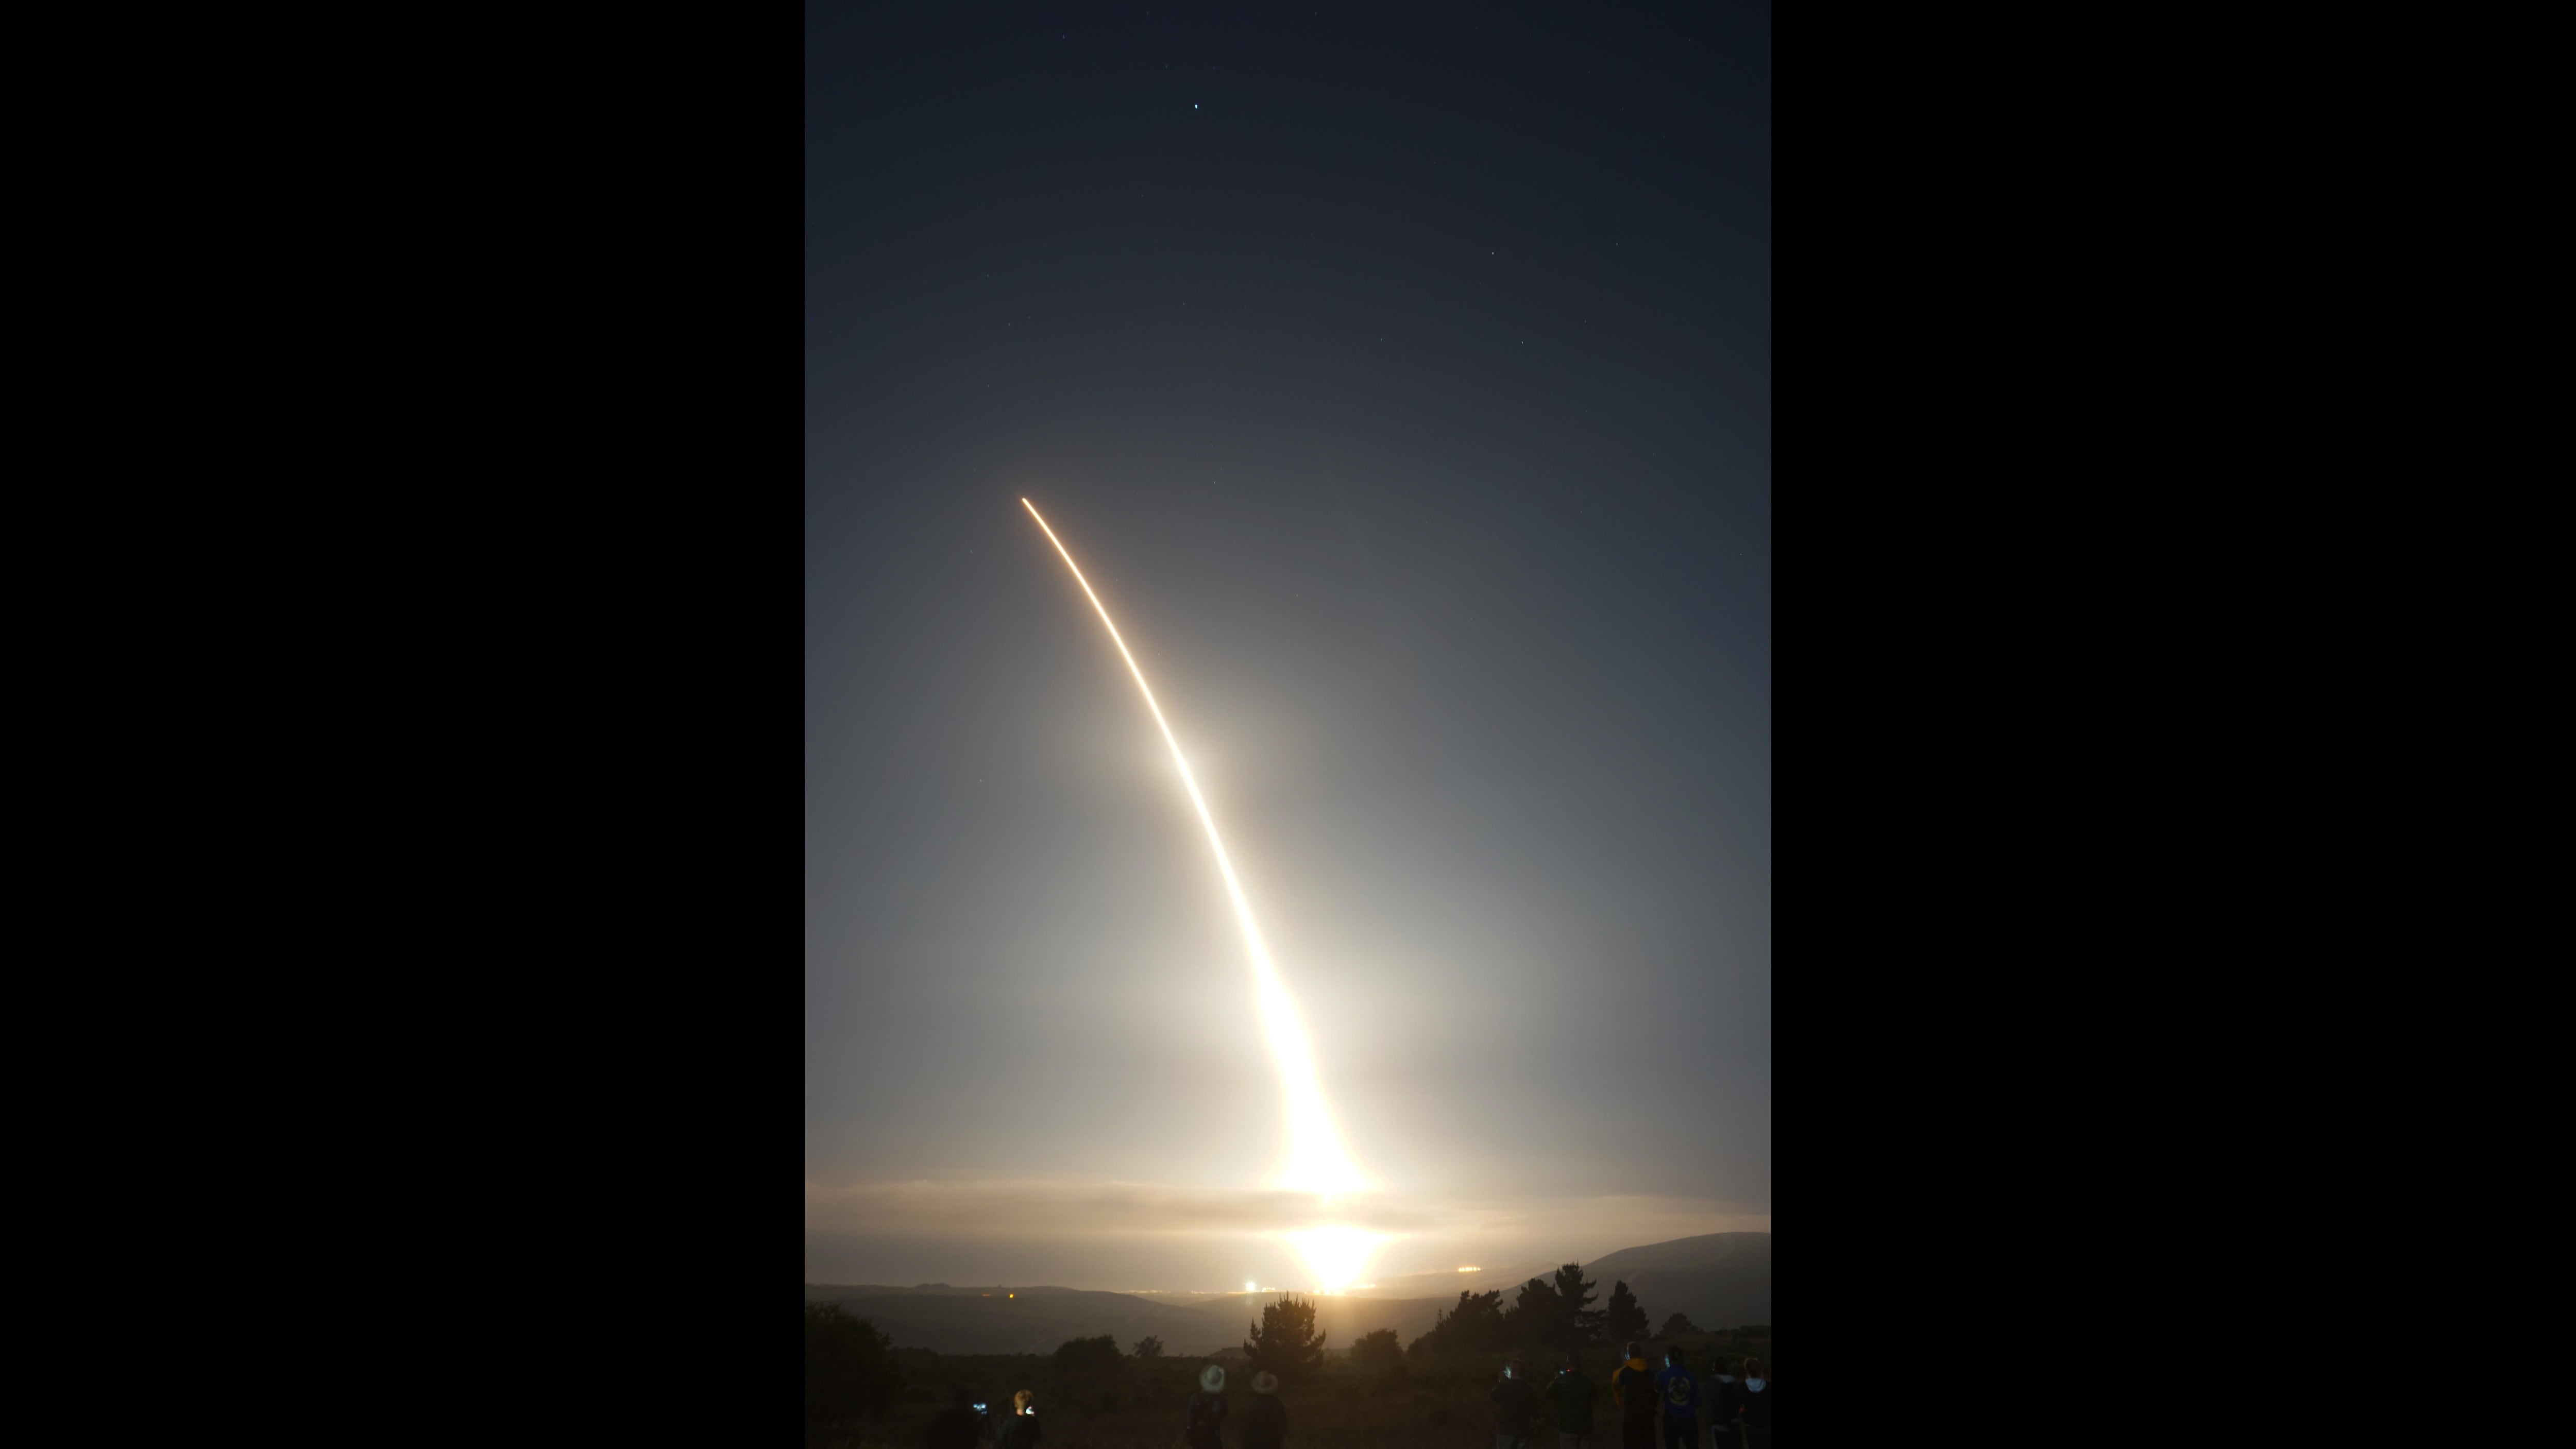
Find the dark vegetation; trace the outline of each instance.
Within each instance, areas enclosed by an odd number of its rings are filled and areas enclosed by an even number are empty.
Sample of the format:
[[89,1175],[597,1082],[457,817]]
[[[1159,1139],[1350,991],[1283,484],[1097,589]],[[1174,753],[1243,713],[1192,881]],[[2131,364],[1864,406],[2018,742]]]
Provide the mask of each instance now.
[[1061,1345],[1052,1357],[1059,1373],[1071,1375],[1097,1375],[1114,1373],[1121,1365],[1123,1358],[1112,1336],[1104,1334],[1096,1337],[1072,1339]]
[[1620,1301],[1614,1295],[1612,1310],[1590,1310],[1597,1284],[1585,1280],[1578,1264],[1566,1264],[1555,1271],[1552,1281],[1532,1278],[1521,1286],[1510,1310],[1501,1308],[1501,1289],[1479,1294],[1461,1291],[1457,1304],[1442,1313],[1432,1329],[1414,1341],[1406,1352],[1417,1359],[1522,1350],[1553,1355],[1598,1346],[1610,1332],[1606,1325]]
[[[1045,1430],[1044,1449],[1168,1449],[1178,1439],[1183,1410],[1207,1357],[1097,1354],[951,1355],[901,1348],[895,1354],[905,1386],[893,1411],[828,1442],[854,1449],[919,1449],[931,1417],[949,1402],[952,1386],[964,1385],[979,1401],[1004,1406],[1017,1388],[1034,1390]],[[1452,1355],[1436,1351],[1398,1353],[1390,1330],[1327,1354],[1308,1379],[1284,1383],[1279,1396],[1293,1424],[1289,1443],[1311,1449],[1488,1449],[1495,1441],[1491,1389],[1506,1351]],[[1705,1371],[1713,1354],[1735,1363],[1756,1355],[1776,1374],[1769,1331],[1711,1333],[1680,1342],[1694,1371]],[[1250,1398],[1250,1368],[1228,1352],[1228,1396],[1238,1420]],[[1581,1352],[1586,1375],[1604,1386],[1616,1361],[1616,1347],[1606,1343]],[[1556,1365],[1532,1361],[1544,1379]],[[1650,1352],[1658,1360],[1667,1344],[1658,1342]]]
[[1353,1370],[1365,1377],[1378,1378],[1401,1375],[1404,1371],[1403,1351],[1396,1331],[1390,1328],[1365,1334],[1352,1344],[1350,1360]]
[[904,1372],[890,1341],[865,1320],[847,1317],[836,1304],[808,1304],[805,1308],[805,1398],[806,1432],[808,1444],[843,1442],[861,1421],[879,1418],[895,1403],[905,1387]]
[[1605,1316],[1605,1336],[1614,1344],[1645,1336],[1649,1327],[1649,1317],[1623,1280],[1615,1283]]
[[1664,1333],[1649,1336],[1648,1310],[1626,1280],[1614,1280],[1605,1307],[1576,1264],[1513,1289],[1463,1294],[1408,1346],[1392,1328],[1362,1334],[1344,1347],[1328,1347],[1312,1302],[1291,1298],[1265,1306],[1246,1343],[1211,1354],[1164,1354],[1158,1334],[1139,1337],[1126,1355],[1111,1335],[1068,1337],[1050,1354],[941,1354],[918,1348],[889,1349],[886,1335],[832,1303],[808,1304],[808,1443],[846,1449],[915,1449],[956,1386],[997,1409],[997,1428],[1015,1389],[1035,1391],[1047,1449],[1168,1449],[1178,1438],[1183,1410],[1201,1368],[1213,1359],[1228,1367],[1227,1396],[1239,1417],[1249,1402],[1252,1373],[1264,1366],[1281,1375],[1293,1444],[1315,1449],[1465,1448],[1494,1442],[1492,1386],[1506,1356],[1525,1355],[1543,1382],[1572,1347],[1595,1384],[1605,1385],[1626,1340],[1647,1342],[1650,1361],[1679,1346],[1696,1373],[1721,1356],[1733,1367],[1754,1355],[1776,1376],[1769,1325],[1703,1332],[1678,1311],[1664,1315]]
[[1325,1335],[1317,1329],[1313,1303],[1290,1296],[1264,1306],[1260,1323],[1246,1326],[1252,1337],[1243,1345],[1247,1367],[1254,1371],[1269,1370],[1287,1384],[1309,1381],[1320,1369],[1325,1358]]

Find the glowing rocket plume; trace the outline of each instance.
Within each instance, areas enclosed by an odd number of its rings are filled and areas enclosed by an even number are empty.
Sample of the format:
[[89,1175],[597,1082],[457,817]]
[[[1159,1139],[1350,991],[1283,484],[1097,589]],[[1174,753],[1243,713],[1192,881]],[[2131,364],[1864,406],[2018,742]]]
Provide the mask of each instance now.
[[1290,1137],[1288,1158],[1278,1186],[1293,1191],[1332,1194],[1366,1190],[1371,1185],[1348,1160],[1320,1092],[1309,1045],[1295,1006],[1276,974],[1206,802],[1149,685],[1106,610],[1059,539],[1025,497],[1023,503],[1059,553],[1100,616],[1130,670],[1168,746],[1203,827],[1232,902],[1252,966],[1261,1017],[1287,1101]]

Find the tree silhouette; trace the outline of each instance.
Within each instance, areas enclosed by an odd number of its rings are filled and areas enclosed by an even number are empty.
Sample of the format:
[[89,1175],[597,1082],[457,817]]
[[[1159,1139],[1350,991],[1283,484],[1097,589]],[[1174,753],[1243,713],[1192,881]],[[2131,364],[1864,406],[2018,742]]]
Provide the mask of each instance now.
[[1432,1329],[1417,1338],[1406,1352],[1417,1355],[1459,1355],[1491,1352],[1509,1344],[1509,1332],[1500,1303],[1500,1289],[1477,1294],[1462,1291],[1455,1306],[1439,1313]]
[[1606,1308],[1604,1327],[1609,1339],[1618,1343],[1645,1337],[1650,1324],[1648,1317],[1624,1281],[1616,1281]]
[[1584,1281],[1579,1263],[1567,1263],[1554,1273],[1554,1286],[1567,1326],[1566,1348],[1591,1347],[1603,1337],[1604,1310],[1589,1309],[1597,1283]]
[[1559,1349],[1565,1347],[1561,1305],[1555,1290],[1544,1280],[1532,1278],[1521,1287],[1513,1309],[1506,1316],[1512,1342],[1539,1349]]
[[1158,1336],[1148,1336],[1138,1340],[1132,1350],[1133,1356],[1140,1359],[1159,1359],[1163,1353],[1163,1345]]
[[1667,1318],[1658,1336],[1667,1340],[1687,1335],[1697,1334],[1701,1331],[1691,1323],[1685,1314],[1677,1312]]
[[1290,1296],[1264,1306],[1259,1324],[1247,1326],[1251,1337],[1243,1346],[1250,1368],[1257,1372],[1266,1369],[1288,1382],[1310,1377],[1321,1367],[1326,1336],[1317,1329],[1315,1306],[1310,1302]]
[[866,1320],[846,1317],[839,1304],[805,1304],[805,1374],[806,1430],[809,1442],[829,1438],[857,1420],[882,1415],[901,1393],[905,1376],[893,1356],[891,1340]]

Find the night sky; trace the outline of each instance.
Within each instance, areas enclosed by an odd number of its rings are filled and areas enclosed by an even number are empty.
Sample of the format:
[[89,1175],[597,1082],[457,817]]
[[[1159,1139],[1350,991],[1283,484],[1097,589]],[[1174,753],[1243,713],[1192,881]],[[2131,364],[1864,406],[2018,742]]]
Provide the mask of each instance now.
[[1771,1226],[1771,28],[1768,6],[1718,4],[1660,11],[1109,6],[809,6],[805,14],[804,1123],[808,1281],[1054,1282],[1083,1287],[1298,1285],[1297,1259],[1274,1235],[1313,1210],[1259,1190],[1282,1148],[1280,1095],[1223,889],[1163,743],[1099,622],[1018,499],[1044,512],[1118,620],[1192,760],[1290,992],[1351,1155],[1381,1188],[1344,1212],[1388,1235],[1375,1274],[1586,1256],[1675,1236]]

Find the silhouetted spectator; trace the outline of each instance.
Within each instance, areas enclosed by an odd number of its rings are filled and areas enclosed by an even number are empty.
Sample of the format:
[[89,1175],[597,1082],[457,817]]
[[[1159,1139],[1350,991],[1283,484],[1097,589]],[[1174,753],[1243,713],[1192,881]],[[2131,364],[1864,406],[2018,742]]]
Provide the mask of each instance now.
[[1742,1384],[1731,1370],[1727,1359],[1720,1355],[1713,1362],[1708,1381],[1703,1386],[1703,1397],[1713,1432],[1713,1449],[1741,1449],[1742,1438],[1741,1420],[1744,1394]]
[[1241,1442],[1243,1449],[1282,1449],[1286,1439],[1287,1417],[1284,1407],[1275,1396],[1280,1382],[1274,1373],[1263,1370],[1256,1373],[1251,1385],[1254,1396],[1248,1404]]
[[1689,1372],[1684,1351],[1676,1346],[1666,1351],[1666,1365],[1655,1377],[1656,1392],[1664,1411],[1663,1434],[1664,1449],[1699,1449],[1698,1423],[1699,1387],[1696,1377]]
[[1655,1384],[1639,1343],[1633,1341],[1624,1346],[1628,1358],[1613,1374],[1611,1382],[1612,1395],[1621,1412],[1621,1449],[1654,1449],[1659,1406]]
[[984,1422],[971,1406],[970,1392],[964,1385],[954,1387],[951,1406],[941,1411],[929,1424],[925,1441],[926,1449],[973,1449],[984,1440],[981,1432]]
[[1033,1392],[1023,1389],[1014,1393],[1012,1416],[1000,1439],[1001,1449],[1032,1449],[1039,1441],[1041,1436]]
[[1558,1449],[1590,1449],[1594,1406],[1599,1390],[1582,1371],[1578,1355],[1568,1352],[1564,1365],[1543,1392],[1552,1410],[1558,1431]]
[[1746,1358],[1744,1366],[1744,1403],[1743,1415],[1748,1449],[1771,1449],[1772,1404],[1773,1388],[1764,1375],[1758,1359]]
[[1491,1394],[1496,1407],[1498,1439],[1496,1449],[1530,1449],[1530,1420],[1536,1407],[1537,1395],[1526,1363],[1517,1357],[1507,1363]]
[[1226,1374],[1220,1365],[1210,1364],[1203,1369],[1199,1378],[1200,1390],[1190,1398],[1186,1411],[1184,1437],[1188,1449],[1221,1449],[1221,1429],[1227,1413],[1227,1403],[1223,1396]]

